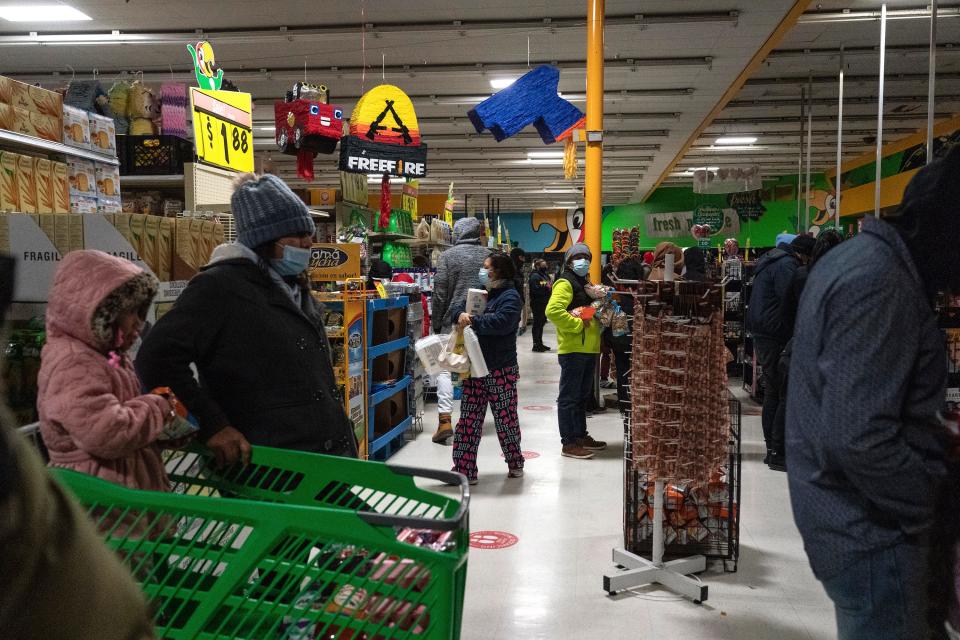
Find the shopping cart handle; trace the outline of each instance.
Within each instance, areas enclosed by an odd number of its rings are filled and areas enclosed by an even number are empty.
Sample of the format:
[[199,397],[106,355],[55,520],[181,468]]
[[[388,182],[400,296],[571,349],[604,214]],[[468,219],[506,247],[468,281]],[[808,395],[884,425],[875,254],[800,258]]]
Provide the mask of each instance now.
[[459,509],[451,518],[441,519],[428,519],[405,516],[401,516],[364,511],[358,511],[357,515],[370,524],[379,525],[445,531],[455,531],[466,527],[469,510],[470,494],[467,478],[462,474],[454,472],[401,466],[387,465],[390,470],[399,475],[432,479],[440,481],[453,486],[459,486],[461,493]]

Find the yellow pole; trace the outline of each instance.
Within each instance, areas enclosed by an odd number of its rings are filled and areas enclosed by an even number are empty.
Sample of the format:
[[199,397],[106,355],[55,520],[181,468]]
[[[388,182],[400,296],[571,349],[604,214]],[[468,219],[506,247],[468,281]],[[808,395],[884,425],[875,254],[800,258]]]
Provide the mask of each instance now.
[[591,282],[600,283],[601,265],[602,187],[602,151],[604,75],[604,0],[588,0],[587,39],[587,99],[586,122],[587,139],[585,177],[585,205],[584,238],[593,255],[590,274]]

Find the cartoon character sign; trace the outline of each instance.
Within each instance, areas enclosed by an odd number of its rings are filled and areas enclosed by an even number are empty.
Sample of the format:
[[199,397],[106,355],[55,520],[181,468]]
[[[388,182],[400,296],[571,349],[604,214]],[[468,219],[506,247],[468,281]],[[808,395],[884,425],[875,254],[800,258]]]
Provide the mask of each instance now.
[[531,222],[534,231],[539,231],[542,225],[552,226],[556,231],[555,240],[544,249],[545,252],[564,252],[575,243],[583,241],[585,212],[583,207],[564,210],[560,209],[534,210]]
[[195,47],[191,44],[186,45],[193,60],[197,84],[199,88],[209,90],[220,90],[223,82],[223,69],[216,69],[216,63],[214,53],[212,47],[208,41],[199,41]]

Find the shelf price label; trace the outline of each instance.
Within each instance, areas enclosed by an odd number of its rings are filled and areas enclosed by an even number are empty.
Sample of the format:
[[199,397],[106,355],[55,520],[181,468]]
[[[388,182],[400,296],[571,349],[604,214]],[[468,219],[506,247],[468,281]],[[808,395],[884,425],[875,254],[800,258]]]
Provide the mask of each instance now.
[[198,160],[203,163],[239,172],[252,172],[254,168],[253,140],[251,108],[252,104],[251,94],[231,91],[219,91],[191,88],[191,99],[195,147]]

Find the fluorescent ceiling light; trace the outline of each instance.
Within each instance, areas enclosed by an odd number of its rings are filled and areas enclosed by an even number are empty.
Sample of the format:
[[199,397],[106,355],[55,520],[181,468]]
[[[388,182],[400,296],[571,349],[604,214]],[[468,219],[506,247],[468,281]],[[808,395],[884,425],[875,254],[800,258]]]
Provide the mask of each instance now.
[[495,78],[490,81],[490,86],[494,89],[500,90],[508,87],[513,84],[516,80],[516,78]]
[[547,188],[542,190],[544,193],[555,194],[578,194],[581,192],[577,189],[555,189]]
[[682,175],[688,175],[692,176],[698,171],[703,171],[714,172],[719,171],[719,167],[700,167],[698,168],[693,168],[685,170]]
[[751,145],[757,142],[758,138],[747,136],[742,137],[734,136],[726,136],[716,139],[715,144],[720,145]]
[[89,16],[70,6],[59,4],[19,4],[15,5],[0,5],[0,19],[12,22],[54,22],[83,21],[92,20]]
[[527,157],[531,159],[541,158],[546,159],[564,158],[564,151],[532,151],[527,153]]

